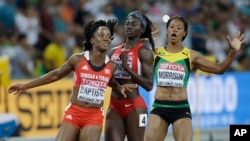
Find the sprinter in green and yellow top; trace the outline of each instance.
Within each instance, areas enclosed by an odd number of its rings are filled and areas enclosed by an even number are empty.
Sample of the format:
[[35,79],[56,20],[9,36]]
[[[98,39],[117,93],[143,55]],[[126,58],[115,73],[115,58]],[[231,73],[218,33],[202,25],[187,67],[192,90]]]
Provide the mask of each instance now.
[[165,47],[161,47],[159,48],[158,48],[156,57],[155,58],[155,63],[154,67],[155,69],[155,73],[156,81],[158,86],[163,86],[182,87],[186,87],[189,78],[190,68],[190,50],[186,48],[183,48],[183,50],[177,53],[171,53],[166,51]]
[[175,141],[192,141],[193,136],[190,106],[189,107],[187,89],[188,79],[191,71],[198,69],[208,73],[223,74],[230,66],[236,54],[240,49],[241,46],[244,41],[244,36],[241,32],[237,32],[232,39],[228,35],[227,37],[231,48],[225,60],[220,63],[216,63],[208,60],[198,52],[187,48],[182,45],[182,42],[185,38],[187,34],[188,25],[187,21],[183,17],[175,16],[170,18],[166,25],[167,41],[167,45],[163,47],[157,48],[155,54],[154,71],[157,85],[154,96],[155,100],[152,106],[153,108],[150,114],[145,134],[144,141],[164,141],[168,131],[168,127],[171,123],[172,125],[173,136]]

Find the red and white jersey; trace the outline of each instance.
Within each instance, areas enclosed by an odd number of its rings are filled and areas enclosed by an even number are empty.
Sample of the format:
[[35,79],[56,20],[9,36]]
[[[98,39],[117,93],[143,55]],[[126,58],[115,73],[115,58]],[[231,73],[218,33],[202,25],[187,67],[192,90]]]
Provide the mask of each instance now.
[[[143,46],[143,43],[138,43],[136,46],[128,50],[124,50],[128,57],[127,63],[131,69],[135,72],[140,75],[141,73],[141,65],[138,54],[139,49]],[[123,50],[125,45],[125,43],[121,45],[114,51],[114,52],[111,57],[111,60],[115,62],[117,64],[117,68],[115,72],[114,71],[115,78],[124,79],[131,79],[131,77],[122,66],[122,62],[119,56]]]
[[112,76],[112,66],[110,60],[108,56],[106,56],[105,61],[105,65],[102,70],[98,71],[94,71],[91,67],[88,62],[89,58],[89,51],[84,52],[84,57],[74,72],[73,79],[73,86],[78,87],[79,87],[78,98],[78,100],[92,103],[99,104],[104,100],[104,94],[107,88],[109,82]]

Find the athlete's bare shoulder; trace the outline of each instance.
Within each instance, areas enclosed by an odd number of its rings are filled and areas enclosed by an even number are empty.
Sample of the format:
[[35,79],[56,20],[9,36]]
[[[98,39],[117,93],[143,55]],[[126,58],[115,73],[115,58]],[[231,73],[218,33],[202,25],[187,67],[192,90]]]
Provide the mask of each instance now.
[[111,48],[113,49],[110,49],[109,53],[108,51],[108,56],[110,56],[121,46],[119,45],[117,46]]
[[200,59],[198,58],[203,58],[202,54],[197,51],[193,50],[190,49],[190,52],[191,56],[190,54],[191,58],[191,62],[194,63],[198,60]]
[[82,59],[84,55],[84,52],[80,52],[82,53],[76,53],[70,56],[68,60],[68,62],[70,65],[74,65],[75,66],[79,64]]
[[86,52],[81,52],[79,53],[72,54],[75,56],[78,57],[83,57],[85,53]]
[[110,60],[112,68],[112,72],[114,72],[116,70],[117,66],[117,64],[115,62],[111,61]]
[[149,48],[145,46],[142,46],[139,50],[139,55],[140,59],[145,58],[152,58],[153,56],[153,51]]

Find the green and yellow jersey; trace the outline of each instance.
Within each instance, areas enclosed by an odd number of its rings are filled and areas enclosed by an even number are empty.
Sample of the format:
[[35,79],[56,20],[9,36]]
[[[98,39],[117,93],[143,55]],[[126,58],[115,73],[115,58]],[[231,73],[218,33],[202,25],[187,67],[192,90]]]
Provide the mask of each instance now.
[[190,51],[188,48],[184,48],[181,52],[175,53],[170,53],[165,50],[165,47],[161,47],[157,49],[155,59],[154,68],[157,86],[163,86],[182,87],[187,87],[187,85],[191,69],[190,58]]

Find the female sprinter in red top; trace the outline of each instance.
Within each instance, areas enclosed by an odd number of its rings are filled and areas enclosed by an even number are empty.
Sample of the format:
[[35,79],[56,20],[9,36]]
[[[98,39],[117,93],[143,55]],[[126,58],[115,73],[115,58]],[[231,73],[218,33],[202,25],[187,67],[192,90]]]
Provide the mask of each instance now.
[[[153,26],[152,22],[144,15],[138,11],[134,11],[129,14],[125,22],[125,28],[126,42],[117,47],[114,47],[110,52],[111,59],[118,64],[117,68],[114,75],[117,81],[121,84],[130,84],[135,83],[139,85],[145,89],[145,90],[150,91],[153,87],[153,66],[154,58],[153,54],[154,48],[154,44],[151,32],[151,29]],[[145,133],[145,127],[147,120],[147,108],[145,103],[143,99],[139,93],[139,88],[138,88],[132,92],[128,93],[126,98],[122,97],[119,91],[113,89],[111,97],[110,104],[106,119],[105,132],[105,141],[124,141],[126,134],[128,141],[143,141],[144,131]],[[143,41],[146,37],[151,45],[151,49],[145,46]]]
[[108,85],[117,90],[124,96],[126,90],[131,90],[137,87],[136,85],[127,85],[121,86],[117,83],[112,78],[113,73],[116,68],[116,64],[108,59],[110,58],[106,54],[108,48],[110,47],[116,21],[114,20],[104,21],[100,20],[98,21],[90,21],[85,25],[84,32],[85,43],[84,44],[85,49],[82,53],[78,53],[71,56],[60,68],[53,70],[39,78],[36,79],[25,84],[16,84],[9,87],[8,92],[11,93],[20,94],[26,90],[36,87],[54,82],[59,80],[73,71],[73,91],[72,95],[70,99],[70,103],[67,107],[58,133],[56,137],[56,141],[75,141],[79,136],[79,140],[83,141],[99,141],[101,134],[103,121],[103,117],[102,109],[105,91]]

